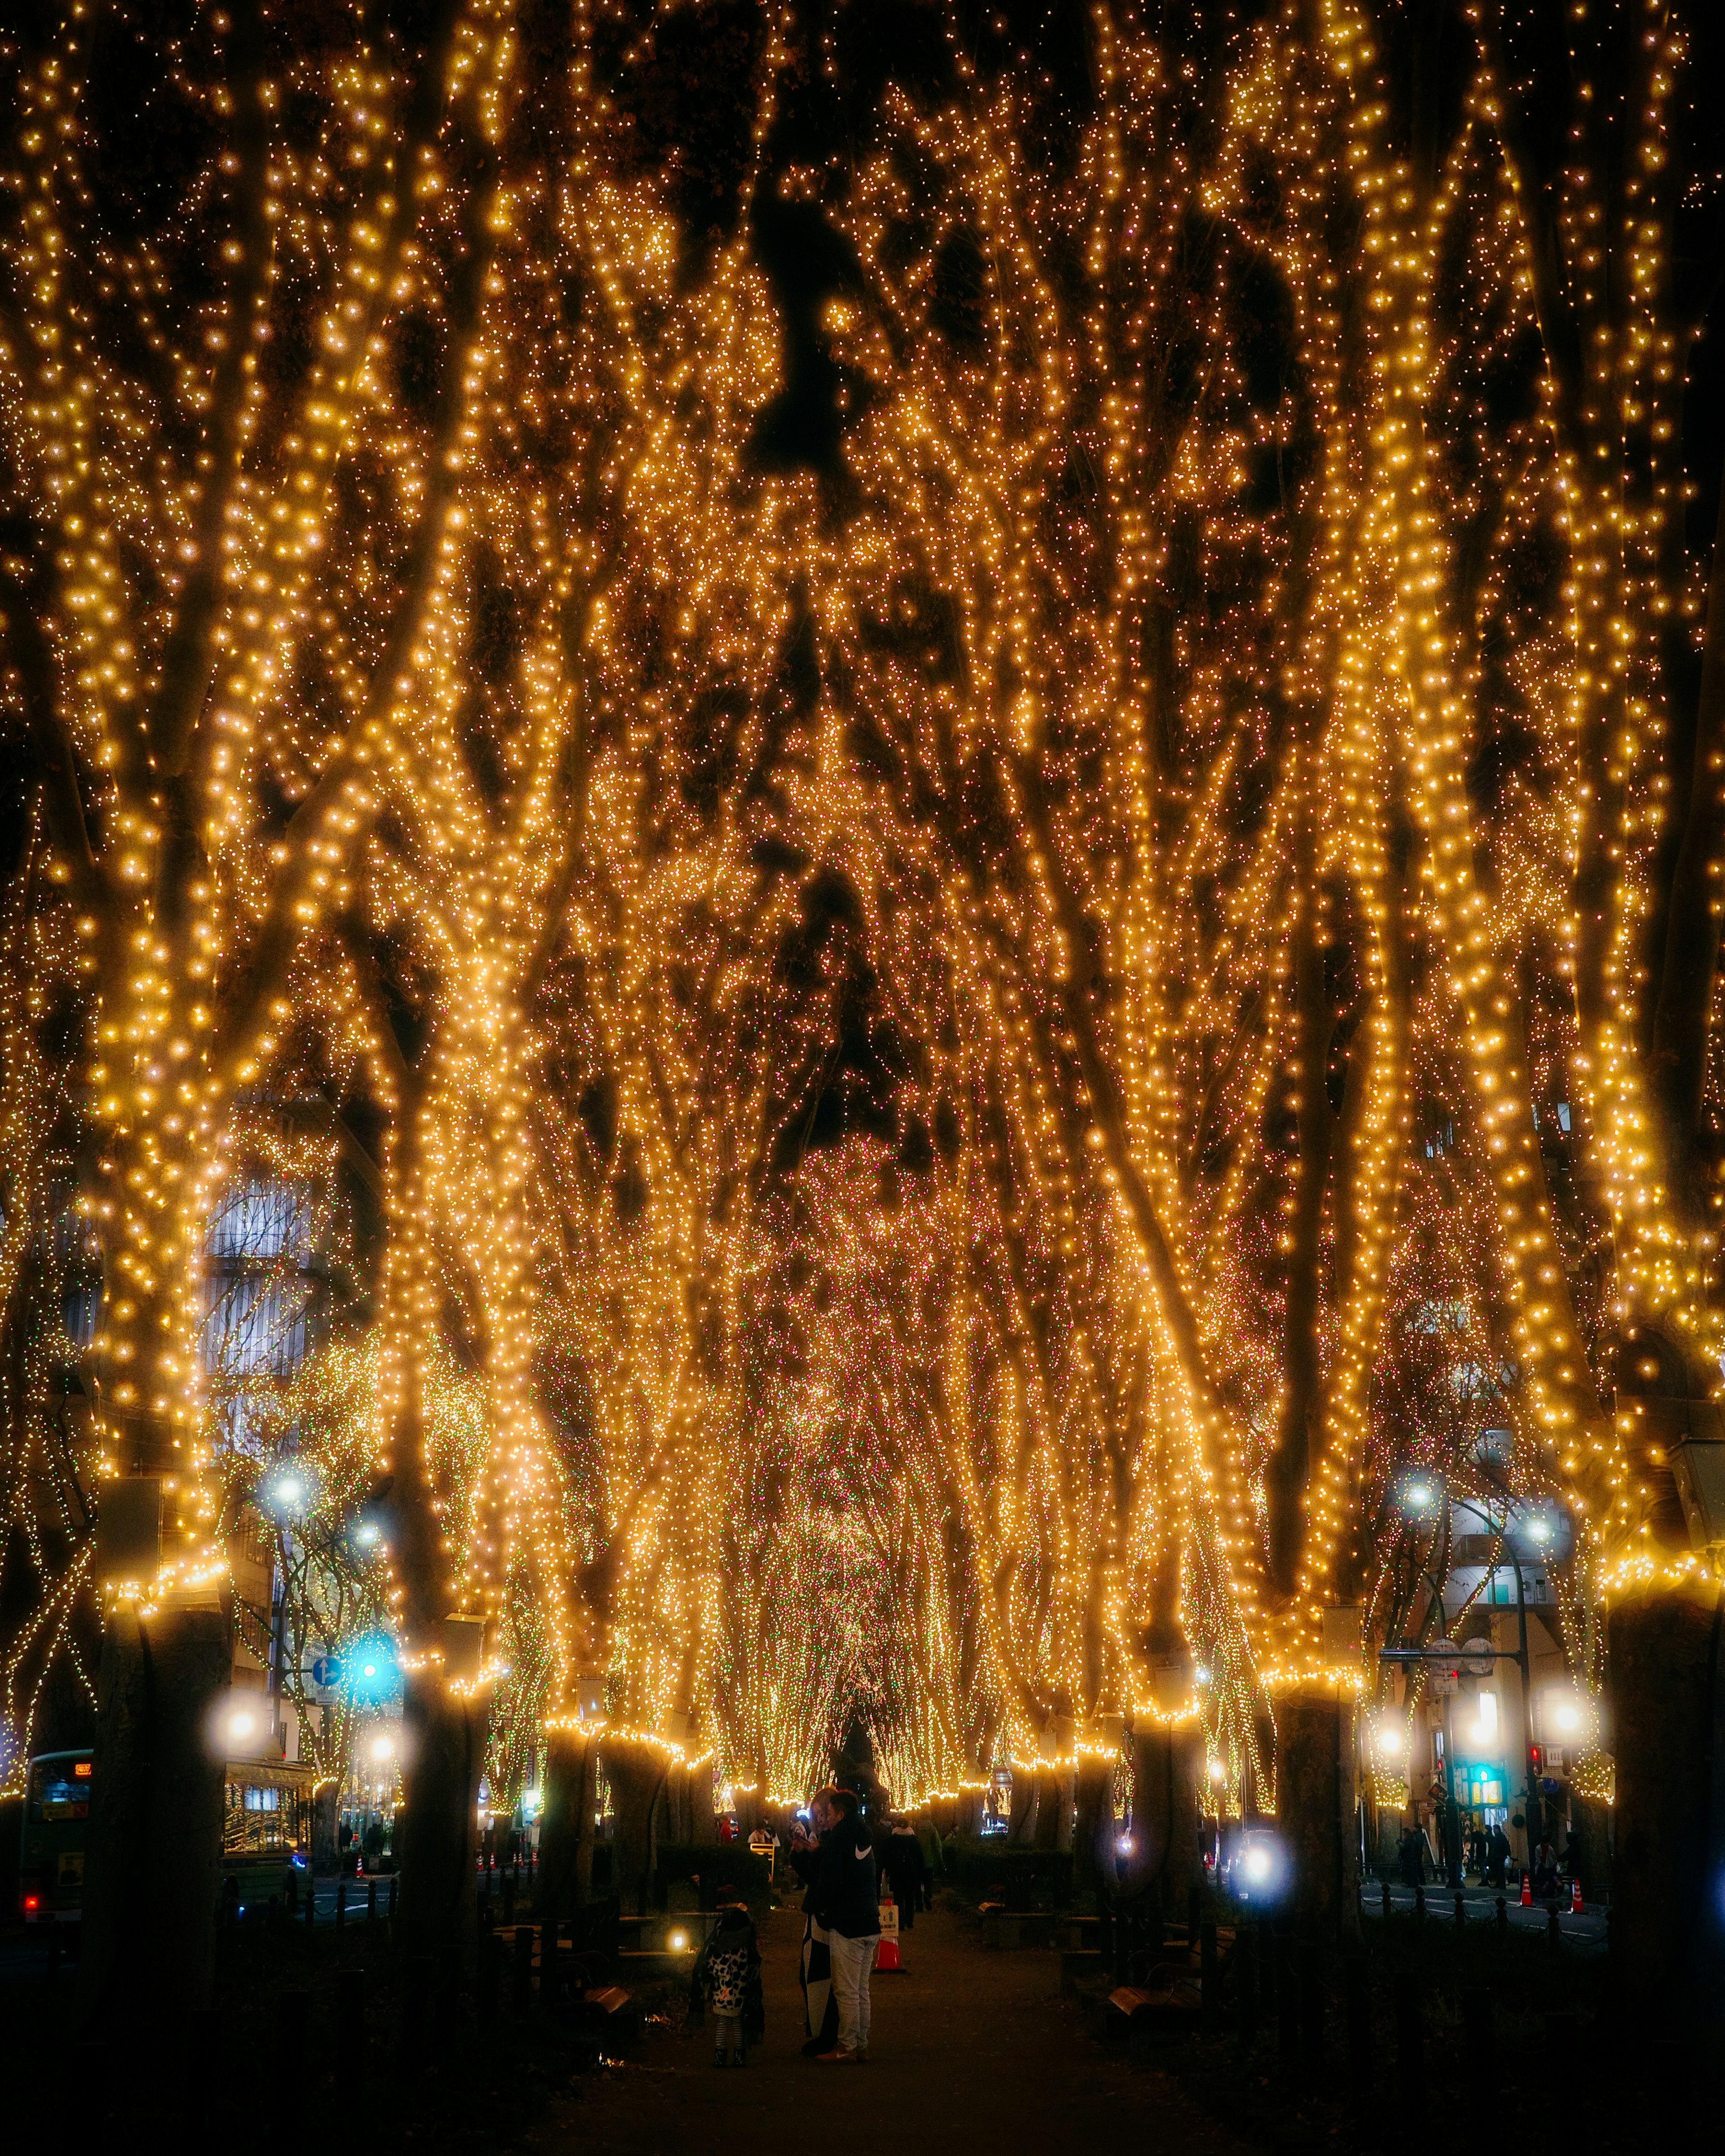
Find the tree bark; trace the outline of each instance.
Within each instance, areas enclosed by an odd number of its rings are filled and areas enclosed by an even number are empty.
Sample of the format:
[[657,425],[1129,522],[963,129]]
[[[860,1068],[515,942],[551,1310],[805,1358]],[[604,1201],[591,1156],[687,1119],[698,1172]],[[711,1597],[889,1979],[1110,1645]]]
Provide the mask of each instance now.
[[1035,1807],[1033,1840],[1037,1849],[1054,1851],[1061,1846],[1061,1834],[1065,1810],[1060,1775],[1052,1766],[1038,1767],[1034,1775]]
[[1702,662],[1687,814],[1670,894],[1661,976],[1651,1036],[1651,1079],[1661,1127],[1666,1168],[1672,1198],[1692,1227],[1709,1224],[1694,1148],[1700,1129],[1709,1035],[1720,946],[1719,890],[1714,866],[1725,850],[1725,788],[1718,761],[1725,744],[1725,485],[1722,489],[1707,594]]
[[690,1840],[696,1846],[715,1846],[718,1845],[717,1815],[713,1805],[712,1762],[707,1758],[688,1769],[688,1799]]
[[1298,1096],[1298,1155],[1290,1249],[1286,1272],[1284,1391],[1278,1435],[1265,1473],[1268,1577],[1272,1591],[1283,1599],[1295,1594],[1304,1551],[1312,1462],[1322,1444],[1318,1339],[1322,1234],[1332,1148],[1332,1122],[1327,1083],[1333,1027],[1325,991],[1324,960],[1317,911],[1319,901],[1312,824],[1313,808],[1301,814],[1296,870],[1300,884],[1293,959]]
[[1073,1840],[1075,1884],[1080,1893],[1094,1893],[1099,1887],[1111,1890],[1115,1883],[1116,1823],[1112,1799],[1113,1759],[1091,1754],[1082,1755],[1077,1774],[1074,1836]]
[[1720,1908],[1719,1869],[1725,1835],[1725,1596],[1711,1583],[1677,1591],[1630,1593],[1612,1606],[1609,1617],[1608,1665],[1616,1763],[1612,1953],[1624,1996],[1651,2011],[1678,2005],[1687,2013],[1714,2015],[1725,1992],[1725,1912]]
[[1300,1930],[1309,1938],[1331,1943],[1358,1938],[1359,1920],[1357,1832],[1357,1709],[1353,1696],[1314,1683],[1278,1694],[1275,1702],[1277,1747],[1277,1828],[1290,1869],[1288,1906]]
[[1148,1721],[1138,1727],[1133,1741],[1132,1845],[1127,1865],[1127,1885],[1134,1892],[1156,1886],[1163,1908],[1183,1917],[1190,1887],[1201,1874],[1199,1861],[1199,1784],[1204,1747],[1204,1731],[1195,1724]]
[[221,1608],[170,1606],[146,1620],[125,1609],[111,1614],[103,1640],[84,1900],[80,1981],[82,2012],[104,2035],[143,2018],[151,2030],[183,2034],[186,2015],[209,2004],[221,1877],[223,1774],[221,1739],[210,1725],[232,1668],[229,1624]]
[[1038,1778],[1029,1765],[1014,1762],[1008,1824],[1008,1842],[1011,1846],[1030,1846],[1034,1840],[1038,1799]]
[[400,1937],[407,1953],[444,1958],[472,1937],[476,1908],[477,1801],[489,1727],[490,1696],[451,1693],[437,1668],[408,1676],[403,1693],[404,1804],[394,1833],[401,1881]]
[[[594,1745],[588,1731],[578,1728],[556,1728],[548,1732],[539,1857],[542,1914],[558,1919],[584,1902],[590,1881]],[[582,1859],[584,1847],[588,1859],[586,1879],[583,1878]]]
[[650,1893],[643,1889],[653,1870],[654,1814],[667,1775],[667,1755],[642,1739],[602,1737],[601,1753],[611,1789],[614,1813],[614,1883],[624,1908],[634,1903],[637,1914],[648,1914]]

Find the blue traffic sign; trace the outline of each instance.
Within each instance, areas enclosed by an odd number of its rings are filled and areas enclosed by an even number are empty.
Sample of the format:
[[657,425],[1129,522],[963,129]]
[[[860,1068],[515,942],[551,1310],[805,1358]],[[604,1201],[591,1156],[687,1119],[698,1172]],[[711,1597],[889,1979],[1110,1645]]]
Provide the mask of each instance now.
[[343,1663],[338,1656],[326,1656],[317,1658],[311,1666],[314,1682],[321,1686],[331,1687],[340,1684],[343,1673]]

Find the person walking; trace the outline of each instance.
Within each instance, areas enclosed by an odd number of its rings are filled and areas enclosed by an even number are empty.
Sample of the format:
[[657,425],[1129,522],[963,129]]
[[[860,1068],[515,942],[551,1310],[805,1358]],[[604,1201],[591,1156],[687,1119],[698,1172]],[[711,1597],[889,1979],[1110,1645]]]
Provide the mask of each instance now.
[[799,1834],[791,1850],[792,1864],[809,1887],[804,1911],[825,1932],[832,1991],[837,2002],[838,2027],[834,2045],[814,2054],[822,2063],[863,2063],[867,2060],[870,2025],[870,1979],[880,1933],[877,1873],[874,1852],[853,1791],[832,1787],[819,1793],[811,1813],[820,1830],[817,1843]]
[[882,1862],[899,1915],[900,1931],[907,1932],[914,1928],[915,1917],[922,1896],[927,1863],[918,1839],[909,1821],[901,1815],[895,1816],[883,1846]]

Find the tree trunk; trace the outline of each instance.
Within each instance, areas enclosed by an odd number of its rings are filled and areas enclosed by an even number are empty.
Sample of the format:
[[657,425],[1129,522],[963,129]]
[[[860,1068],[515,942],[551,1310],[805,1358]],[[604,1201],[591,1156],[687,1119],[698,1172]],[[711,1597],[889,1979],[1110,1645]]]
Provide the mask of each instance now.
[[1168,1725],[1147,1718],[1135,1727],[1132,1749],[1133,1785],[1131,1812],[1132,1845],[1127,1868],[1127,1885],[1134,1893],[1160,1877],[1169,1845],[1171,1772],[1169,1751],[1172,1732]]
[[642,1739],[602,1738],[601,1750],[612,1793],[614,1813],[614,1882],[623,1907],[642,1915],[649,1913],[650,1892],[643,1890],[653,1868],[653,1817],[667,1773],[667,1755]]
[[[980,1788],[965,1788],[961,1789],[952,1810],[951,1831],[963,1840],[970,1840],[980,1837],[986,1807],[986,1791]],[[937,1824],[941,1822],[941,1812],[937,1810]]]
[[1287,1905],[1299,1929],[1308,1938],[1328,1943],[1358,1938],[1359,1920],[1357,1835],[1357,1708],[1353,1697],[1319,1683],[1294,1687],[1276,1699],[1277,1828],[1291,1871]]
[[1725,1777],[1716,1764],[1725,1738],[1725,1686],[1719,1670],[1725,1604],[1716,1583],[1679,1591],[1632,1593],[1613,1605],[1609,1617],[1608,1658],[1616,1761],[1611,1950],[1624,1996],[1651,2008],[1681,1999],[1690,2011],[1712,2011],[1719,2000],[1725,1946],[1725,1914],[1720,1908],[1719,1869],[1725,1819]]
[[1033,1841],[1038,1849],[1053,1851],[1060,1847],[1065,1806],[1062,1800],[1061,1776],[1051,1765],[1041,1765],[1036,1769],[1034,1779],[1035,1795],[1035,1812]]
[[459,1951],[473,1933],[476,1903],[477,1799],[489,1727],[490,1696],[451,1693],[434,1669],[423,1678],[409,1674],[403,1691],[404,1802],[393,1838],[401,1879],[400,1936],[407,1954],[439,1958]]
[[[549,1918],[561,1918],[586,1901],[591,1867],[593,1790],[594,1777],[593,1746],[589,1732],[579,1728],[557,1728],[548,1732],[540,1847],[541,1913]],[[588,1858],[585,1881],[581,1869],[583,1844]]]
[[1072,1851],[1075,1846],[1077,1772],[1076,1768],[1063,1768],[1057,1772],[1054,1779],[1059,1810],[1055,1846],[1062,1851]]
[[711,1759],[702,1760],[689,1770],[688,1794],[690,1840],[697,1846],[716,1846],[718,1843],[717,1815],[714,1807],[713,1768]]
[[1725,835],[1725,788],[1722,788],[1717,762],[1725,736],[1725,486],[1722,490],[1708,588],[1692,772],[1683,836],[1672,876],[1658,1000],[1653,1022],[1650,1072],[1671,1196],[1690,1232],[1708,1225],[1701,1163],[1697,1155],[1720,942],[1720,917],[1715,908],[1715,867]]
[[1037,1779],[1032,1768],[1024,1763],[1014,1762],[1013,1774],[1007,1836],[1009,1846],[1029,1846],[1034,1840],[1038,1795]]
[[104,1633],[84,1898],[80,1979],[82,2010],[105,2034],[125,2025],[184,2034],[185,2015],[209,2004],[220,1892],[223,1789],[222,1742],[211,1721],[230,1676],[232,1646],[228,1620],[221,1608],[168,1607],[144,1620],[127,1609],[112,1614]]
[[1199,1841],[1200,1788],[1206,1743],[1201,1726],[1181,1722],[1168,1731],[1168,1846],[1161,1876],[1163,1907],[1172,1916],[1184,1920],[1191,1887],[1204,1883]]
[[317,1789],[313,1798],[313,1816],[311,1864],[313,1876],[333,1874],[337,1866],[340,1797],[340,1786],[333,1779]]
[[1306,1544],[1308,1496],[1312,1460],[1322,1440],[1318,1331],[1324,1199],[1329,1177],[1332,1128],[1327,1073],[1334,1027],[1325,990],[1325,964],[1316,911],[1321,901],[1314,860],[1313,811],[1309,808],[1300,818],[1296,843],[1296,871],[1300,882],[1293,957],[1296,1011],[1298,1160],[1286,1278],[1283,1399],[1277,1439],[1265,1470],[1268,1573],[1272,1590],[1283,1600],[1294,1595]]
[[1081,1758],[1077,1774],[1074,1840],[1075,1885],[1080,1893],[1094,1893],[1100,1886],[1111,1891],[1116,1882],[1115,1858],[1116,1826],[1112,1800],[1113,1759],[1087,1753]]
[[1150,1722],[1138,1727],[1133,1743],[1132,1845],[1127,1865],[1127,1885],[1133,1892],[1157,1884],[1162,1907],[1183,1917],[1190,1886],[1201,1879],[1199,1848],[1199,1784],[1204,1754],[1204,1733],[1196,1724]]

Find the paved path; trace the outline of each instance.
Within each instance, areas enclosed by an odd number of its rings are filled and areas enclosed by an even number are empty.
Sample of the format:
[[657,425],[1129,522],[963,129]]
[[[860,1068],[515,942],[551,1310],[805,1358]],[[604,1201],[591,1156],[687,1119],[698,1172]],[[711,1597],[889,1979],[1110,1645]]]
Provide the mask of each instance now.
[[529,2137],[531,2147],[596,2156],[670,2156],[675,2150],[746,2149],[748,2156],[802,2156],[835,2148],[907,2152],[907,2156],[1047,2156],[1086,2148],[1173,2148],[1230,2156],[1247,2148],[1194,2110],[1165,2079],[1091,2036],[1076,2005],[1058,1998],[1059,1956],[1044,1951],[983,1949],[968,1920],[946,1910],[921,1916],[903,1944],[906,1974],[875,1977],[871,2061],[863,2068],[817,2065],[799,2056],[803,2033],[796,1972],[802,1918],[787,1908],[762,1928],[768,2036],[742,2071],[712,2066],[710,2025],[688,2034],[680,2024],[651,2027],[630,2062],[588,2080],[581,2100],[558,2099],[552,2119]]

